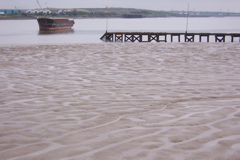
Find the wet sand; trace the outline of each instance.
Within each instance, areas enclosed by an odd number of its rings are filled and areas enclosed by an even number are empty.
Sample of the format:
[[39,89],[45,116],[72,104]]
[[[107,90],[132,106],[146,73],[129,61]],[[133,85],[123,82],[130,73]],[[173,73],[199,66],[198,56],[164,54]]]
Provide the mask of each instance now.
[[192,160],[240,160],[240,43],[141,43],[118,44],[104,43],[99,44],[46,45],[12,46],[0,46],[0,159],[21,160],[45,159],[58,160],[76,159],[103,160]]

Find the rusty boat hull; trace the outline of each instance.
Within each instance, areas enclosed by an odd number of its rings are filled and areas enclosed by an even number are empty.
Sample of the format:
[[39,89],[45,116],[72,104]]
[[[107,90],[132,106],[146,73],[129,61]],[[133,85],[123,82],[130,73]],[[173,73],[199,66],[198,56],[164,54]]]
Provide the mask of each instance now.
[[74,24],[75,24],[74,20],[64,19],[60,19],[48,18],[42,17],[44,18],[37,18],[37,19],[39,26],[39,30],[42,31],[48,31],[65,30],[71,30]]

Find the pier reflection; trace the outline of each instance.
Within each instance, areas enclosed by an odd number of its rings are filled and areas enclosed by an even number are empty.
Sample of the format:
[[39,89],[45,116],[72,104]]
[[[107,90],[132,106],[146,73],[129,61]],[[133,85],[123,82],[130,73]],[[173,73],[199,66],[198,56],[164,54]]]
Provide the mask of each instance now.
[[59,30],[45,31],[39,31],[38,34],[41,35],[47,35],[62,34],[73,34],[74,32],[74,30],[72,29],[68,29],[70,30]]

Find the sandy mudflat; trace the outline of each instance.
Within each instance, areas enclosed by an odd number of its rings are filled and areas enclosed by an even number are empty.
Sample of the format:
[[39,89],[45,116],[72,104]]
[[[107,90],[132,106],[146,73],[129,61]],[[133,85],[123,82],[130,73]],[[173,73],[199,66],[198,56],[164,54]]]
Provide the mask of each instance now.
[[0,159],[21,160],[169,160],[240,160],[240,43],[152,43],[118,44],[104,43],[102,44],[44,45],[34,46],[0,46]]

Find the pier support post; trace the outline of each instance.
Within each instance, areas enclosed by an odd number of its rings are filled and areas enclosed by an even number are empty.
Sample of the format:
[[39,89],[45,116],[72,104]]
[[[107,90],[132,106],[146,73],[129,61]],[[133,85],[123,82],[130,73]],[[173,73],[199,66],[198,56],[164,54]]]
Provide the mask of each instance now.
[[125,36],[125,42],[136,42],[134,41],[142,42],[142,34],[138,34],[132,33],[133,34],[126,33]]
[[207,42],[210,42],[210,38],[211,40],[215,37],[215,42],[224,42],[229,40],[225,38],[231,37],[231,42],[234,42],[234,38],[239,38],[239,43],[240,41],[240,33],[185,33],[177,33],[157,32],[106,32],[100,39],[104,41],[111,42],[153,42],[151,41],[160,42],[167,42],[167,38],[171,37],[171,42],[173,42],[175,37],[177,37],[177,41],[180,42],[181,42],[181,38],[183,41],[183,37],[181,36],[184,36],[185,40],[185,42],[195,42],[196,36],[199,36],[199,42],[202,42],[202,38],[205,37],[207,38]]
[[106,32],[100,39],[108,42],[113,42],[113,35],[115,34]]
[[125,42],[133,42],[133,34],[127,34],[126,32],[125,37]]
[[240,34],[231,34],[231,42],[234,42],[234,38],[237,37],[239,38],[239,43],[240,41]]
[[199,42],[202,42],[202,37],[207,37],[207,42],[209,42],[209,36],[211,35],[207,34],[200,34],[199,37]]
[[225,42],[225,35],[221,34],[216,34],[215,37],[215,42]]
[[[159,42],[167,42],[167,34],[159,34]],[[162,37],[165,39],[161,39],[161,35]]]
[[109,42],[113,42],[113,34],[107,33],[106,36],[106,41]]
[[121,33],[116,33],[115,36],[115,42],[123,42],[123,34]]
[[180,42],[180,35],[182,34],[171,34],[171,42],[173,42],[173,37],[176,36],[178,37],[178,42]]
[[185,34],[185,42],[194,42],[194,34]]
[[135,34],[134,36],[133,34],[132,41],[135,42],[136,41],[141,42],[142,41],[142,37],[141,34]]
[[157,42],[159,42],[159,34],[149,34],[149,42],[151,42],[155,40]]
[[141,36],[141,41],[139,42],[150,42],[150,34],[148,33],[142,33]]

